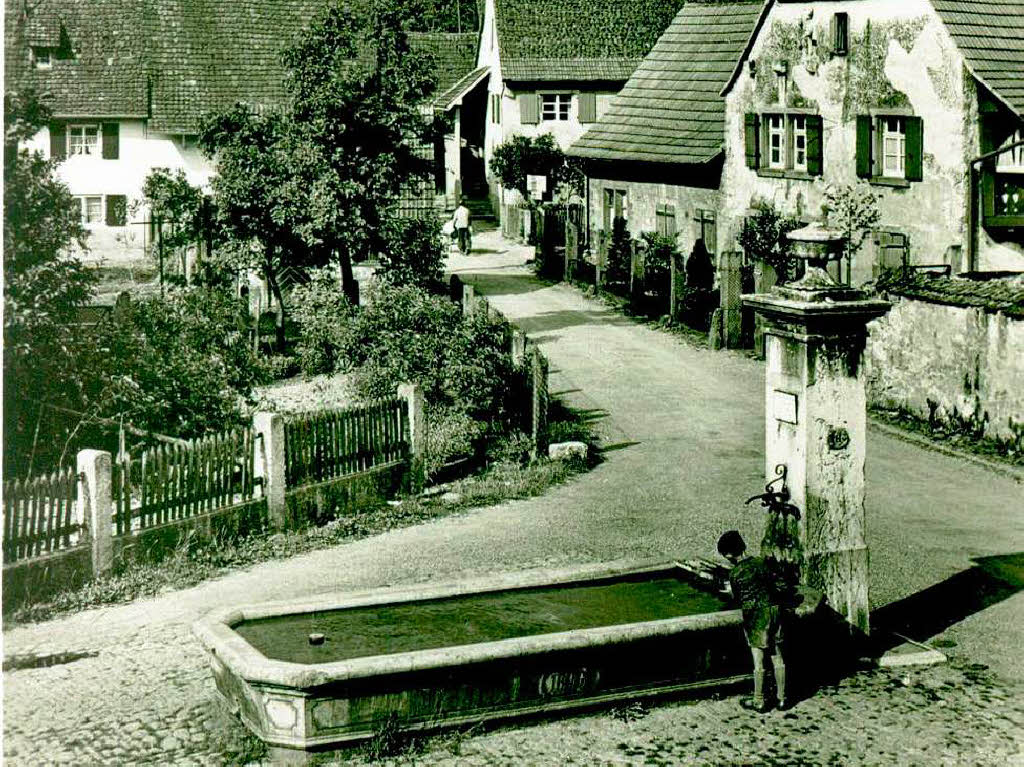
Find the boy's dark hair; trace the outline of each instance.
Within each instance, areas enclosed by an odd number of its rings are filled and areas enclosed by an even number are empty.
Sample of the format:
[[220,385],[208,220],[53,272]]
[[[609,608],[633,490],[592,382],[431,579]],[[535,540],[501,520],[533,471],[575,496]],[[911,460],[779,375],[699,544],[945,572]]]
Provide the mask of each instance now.
[[720,538],[718,542],[718,550],[721,555],[726,557],[742,555],[746,550],[746,545],[742,537],[738,531],[731,530],[724,533]]

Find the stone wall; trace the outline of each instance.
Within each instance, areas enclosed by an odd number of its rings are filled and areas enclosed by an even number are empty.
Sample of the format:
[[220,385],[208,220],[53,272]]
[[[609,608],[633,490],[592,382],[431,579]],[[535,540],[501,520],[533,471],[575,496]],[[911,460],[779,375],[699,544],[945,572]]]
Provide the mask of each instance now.
[[694,220],[695,211],[699,209],[717,211],[719,194],[717,189],[698,188],[665,183],[657,183],[601,178],[591,178],[589,182],[589,226],[592,240],[603,227],[604,189],[626,190],[625,211],[629,231],[634,238],[639,238],[641,233],[657,231],[657,206],[665,204],[674,206],[677,235],[677,244],[681,253],[685,255],[692,251],[697,235]]
[[890,294],[893,305],[891,312],[871,325],[867,352],[868,368],[868,399],[872,405],[904,408],[923,418],[929,417],[984,430],[985,436],[1006,440],[1020,440],[1024,434],[1024,318],[975,306],[957,306]]

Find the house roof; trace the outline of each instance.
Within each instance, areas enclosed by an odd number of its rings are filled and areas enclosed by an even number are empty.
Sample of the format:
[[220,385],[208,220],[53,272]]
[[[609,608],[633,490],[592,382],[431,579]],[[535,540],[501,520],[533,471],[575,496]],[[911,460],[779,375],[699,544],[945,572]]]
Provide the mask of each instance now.
[[584,81],[625,81],[647,53],[682,5],[684,0],[494,0],[495,18],[503,78],[508,80],[533,81],[579,80]]
[[[975,77],[1020,116],[1024,117],[1024,0],[931,0],[932,4],[962,54]],[[731,88],[752,48],[761,26],[775,0],[766,0],[763,13],[736,62],[732,73],[722,90],[723,95]]]
[[434,107],[441,110],[446,111],[461,103],[464,96],[474,88],[489,75],[490,67],[484,66],[473,70],[457,80],[451,87],[437,95],[433,100]]
[[732,2],[690,2],[679,12],[598,122],[569,148],[570,155],[589,159],[694,164],[710,161],[723,151],[725,104],[719,92],[731,73],[736,58],[742,52],[761,11],[761,0],[739,0]]
[[1024,116],[1024,0],[932,0],[933,4],[976,78],[980,81],[1020,116]]
[[[153,131],[195,133],[202,115],[240,101],[258,104],[280,103],[287,98],[281,52],[296,41],[309,22],[327,4],[324,0],[40,0],[27,15],[20,16],[21,2],[6,0],[7,9],[19,8],[16,25],[9,13],[5,45],[9,81],[49,94],[55,116],[149,117]],[[410,32],[410,47],[432,58],[439,91],[447,89],[474,67],[478,34]],[[28,49],[31,45],[58,46],[63,29],[75,54],[73,58],[55,58],[51,69],[37,70],[29,62]]]

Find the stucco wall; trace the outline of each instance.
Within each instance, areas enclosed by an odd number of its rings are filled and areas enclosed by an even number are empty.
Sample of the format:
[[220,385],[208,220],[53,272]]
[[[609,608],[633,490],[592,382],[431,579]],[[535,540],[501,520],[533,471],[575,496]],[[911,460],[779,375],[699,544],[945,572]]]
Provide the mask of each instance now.
[[657,205],[668,204],[674,206],[677,232],[677,243],[682,254],[690,254],[696,239],[694,216],[696,209],[718,210],[718,190],[695,188],[664,183],[652,183],[595,178],[589,180],[589,207],[591,232],[595,234],[603,228],[603,208],[604,192],[606,188],[626,190],[626,216],[630,233],[636,238],[642,233],[657,231]]
[[[148,132],[143,120],[121,121],[119,132],[119,158],[115,160],[104,159],[98,155],[72,155],[59,164],[56,175],[68,185],[73,195],[125,195],[130,203],[140,199],[144,180],[155,167],[185,170],[191,184],[207,187],[214,168],[193,144],[184,149],[179,137]],[[108,262],[129,261],[143,257],[148,235],[148,213],[140,207],[134,214],[129,212],[128,225],[124,227],[109,227],[104,223],[86,225],[90,232],[88,260],[104,260]],[[49,128],[44,128],[28,144],[49,157]]]
[[[964,61],[930,4],[924,0],[862,0],[858,2],[818,2],[775,4],[754,46],[755,76],[746,65],[727,96],[725,190],[722,243],[734,238],[753,199],[768,199],[790,214],[810,218],[820,217],[823,190],[828,183],[847,184],[856,183],[856,117],[876,109],[907,108],[924,121],[923,180],[899,189],[872,183],[872,190],[880,196],[881,227],[902,231],[910,236],[911,260],[916,263],[950,263],[959,272],[966,245],[967,160],[977,154],[977,129],[971,122]],[[746,166],[744,115],[781,106],[809,108],[823,117],[823,176],[812,180],[765,178]],[[849,13],[849,53],[843,57],[831,55],[830,23],[835,12]],[[787,105],[779,105],[773,64],[787,60],[790,72]],[[875,257],[870,241],[854,263],[854,278],[869,279]]]
[[1004,439],[1019,439],[1024,430],[1024,321],[978,308],[967,308],[934,303],[891,295],[894,306],[887,315],[871,324],[867,353],[869,402],[880,406],[905,408],[924,418],[930,417],[930,401],[938,406],[934,415],[942,421],[960,417],[986,421],[985,432],[988,436]]

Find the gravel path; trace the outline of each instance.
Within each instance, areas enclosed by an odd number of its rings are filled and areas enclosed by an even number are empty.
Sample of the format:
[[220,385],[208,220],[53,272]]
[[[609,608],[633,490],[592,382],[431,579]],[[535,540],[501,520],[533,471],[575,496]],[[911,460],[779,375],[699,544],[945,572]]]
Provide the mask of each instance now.
[[[497,572],[629,558],[709,555],[720,530],[735,526],[756,541],[761,520],[741,501],[761,488],[763,368],[742,355],[701,351],[613,314],[564,287],[544,287],[519,267],[526,254],[481,234],[476,247],[491,251],[452,263],[543,345],[553,367],[551,388],[594,417],[606,450],[603,465],[544,496],[485,509],[282,561],[269,562],[184,591],[4,631],[4,654],[83,652],[91,655],[66,664],[4,672],[4,755],[6,764],[222,764],[245,746],[242,730],[220,714],[206,663],[188,629],[193,619],[223,604],[301,597],[327,591],[461,579]],[[441,740],[413,759],[424,764],[1024,764],[1022,713],[1024,670],[1015,655],[1024,644],[1024,595],[1020,594],[1024,525],[1021,484],[873,432],[869,438],[869,514],[874,604],[912,617],[910,597],[924,590],[952,665],[913,672],[876,671],[849,678],[800,704],[792,716],[773,714],[763,719],[738,710],[735,699],[659,705],[643,718],[622,721],[607,712],[483,734],[459,740]]]

